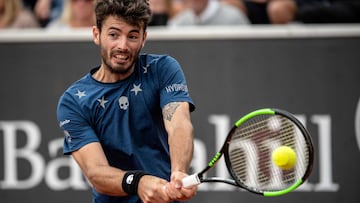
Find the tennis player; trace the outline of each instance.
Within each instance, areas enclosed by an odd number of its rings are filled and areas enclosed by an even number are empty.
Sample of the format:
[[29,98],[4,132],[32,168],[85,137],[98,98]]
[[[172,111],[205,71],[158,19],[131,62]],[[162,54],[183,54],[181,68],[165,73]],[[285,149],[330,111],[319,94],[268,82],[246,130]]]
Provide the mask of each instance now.
[[198,187],[188,188],[182,187],[181,180],[186,177],[193,153],[193,128],[190,118],[190,113],[195,107],[189,95],[186,81],[182,70],[178,62],[172,57],[165,55],[139,54],[145,43],[147,36],[146,30],[151,14],[147,0],[97,0],[95,4],[96,24],[93,28],[93,41],[100,47],[101,65],[93,69],[82,78],[70,86],[61,97],[58,104],[57,115],[61,129],[65,132],[64,145],[64,154],[72,155],[93,187],[93,202],[101,203],[142,202],[150,202],[154,203],[186,201],[195,195]]

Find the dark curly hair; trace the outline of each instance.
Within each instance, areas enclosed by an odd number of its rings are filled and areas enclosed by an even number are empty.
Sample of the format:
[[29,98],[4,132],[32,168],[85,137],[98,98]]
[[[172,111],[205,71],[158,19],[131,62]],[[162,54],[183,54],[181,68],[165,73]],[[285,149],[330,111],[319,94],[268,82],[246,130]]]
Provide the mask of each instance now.
[[101,31],[103,23],[109,16],[114,16],[126,21],[128,24],[136,26],[143,27],[145,31],[151,18],[151,11],[149,7],[149,3],[148,0],[96,0],[95,4],[96,24],[97,28]]

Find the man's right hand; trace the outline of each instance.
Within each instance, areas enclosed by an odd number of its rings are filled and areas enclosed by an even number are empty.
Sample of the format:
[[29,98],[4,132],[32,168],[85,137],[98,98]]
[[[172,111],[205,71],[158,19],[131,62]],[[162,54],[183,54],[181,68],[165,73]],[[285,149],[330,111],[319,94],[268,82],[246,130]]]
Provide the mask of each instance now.
[[166,192],[166,185],[169,182],[165,180],[154,176],[146,175],[140,179],[140,181],[138,187],[138,195],[143,202],[144,203],[169,203],[171,200],[168,196]]

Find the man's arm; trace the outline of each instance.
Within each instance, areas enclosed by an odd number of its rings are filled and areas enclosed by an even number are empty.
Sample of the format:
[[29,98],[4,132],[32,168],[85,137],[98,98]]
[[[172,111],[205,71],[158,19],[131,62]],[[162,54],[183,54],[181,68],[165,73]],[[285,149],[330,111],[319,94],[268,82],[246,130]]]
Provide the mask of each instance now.
[[[124,175],[126,172],[114,167],[110,166],[100,144],[96,142],[85,145],[85,146],[74,152],[71,153],[73,157],[79,165],[85,175],[91,183],[97,192],[108,195],[115,196],[124,196],[129,195],[122,189],[122,182]],[[169,199],[165,192],[164,187],[168,182],[166,180],[155,177],[156,176],[144,175],[140,180],[137,193],[143,202],[168,202]]]
[[190,117],[190,110],[189,103],[185,102],[173,102],[168,104],[163,107],[163,116],[165,125],[168,135],[168,140],[170,152],[171,164],[171,187],[167,187],[168,194],[172,199],[185,200],[190,198],[195,195],[197,189],[196,187],[189,189],[182,188],[181,182],[182,178],[186,177],[188,172],[191,160],[192,160],[194,147],[193,144],[194,135],[193,128]]
[[123,196],[128,195],[121,189],[121,182],[125,173],[125,172],[114,167],[110,167],[100,144],[96,142],[86,145],[78,150],[72,153],[73,157],[79,165],[82,170],[84,174],[92,184],[95,189],[100,193],[111,195]]
[[163,113],[165,125],[166,129],[168,133],[168,140],[170,149],[171,165],[172,172],[177,171],[187,173],[189,168],[190,163],[192,159],[193,153],[193,127],[190,119],[190,115],[189,104],[186,102],[173,102],[166,105],[163,109]]

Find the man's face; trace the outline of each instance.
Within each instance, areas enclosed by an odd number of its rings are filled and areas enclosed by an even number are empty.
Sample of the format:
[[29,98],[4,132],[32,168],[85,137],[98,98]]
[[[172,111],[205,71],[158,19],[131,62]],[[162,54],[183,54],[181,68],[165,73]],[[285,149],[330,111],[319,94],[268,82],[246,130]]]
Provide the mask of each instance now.
[[140,51],[144,45],[146,38],[146,33],[143,28],[142,28],[128,24],[123,20],[119,18],[113,16],[109,16],[104,22],[102,27],[101,34],[96,27],[93,30],[94,42],[100,46],[102,61],[102,65],[109,71],[114,74],[117,74],[123,78],[127,77],[133,72],[136,60],[138,55]]

